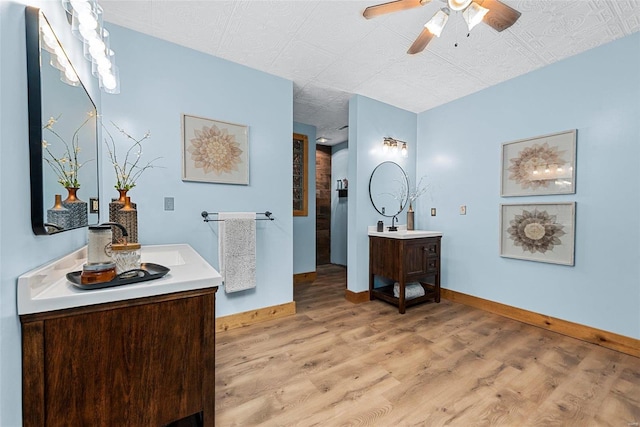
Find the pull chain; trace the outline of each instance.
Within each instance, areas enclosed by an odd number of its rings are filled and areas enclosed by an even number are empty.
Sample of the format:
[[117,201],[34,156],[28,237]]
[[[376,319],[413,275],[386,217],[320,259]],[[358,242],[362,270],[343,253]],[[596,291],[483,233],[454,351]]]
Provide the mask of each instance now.
[[[454,47],[458,47],[459,44],[458,41],[459,32],[458,27],[459,23],[459,19],[456,19],[456,23],[455,34],[456,32]],[[470,36],[470,32],[467,32],[467,33],[466,37],[469,38]]]

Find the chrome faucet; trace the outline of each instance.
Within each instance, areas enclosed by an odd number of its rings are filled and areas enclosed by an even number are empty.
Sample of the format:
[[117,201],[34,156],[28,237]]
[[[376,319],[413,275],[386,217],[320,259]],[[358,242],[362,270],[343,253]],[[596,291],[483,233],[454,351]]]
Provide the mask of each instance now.
[[398,230],[396,226],[395,225],[395,221],[397,221],[397,217],[395,214],[392,218],[392,226],[388,227],[388,230],[391,231],[396,231]]

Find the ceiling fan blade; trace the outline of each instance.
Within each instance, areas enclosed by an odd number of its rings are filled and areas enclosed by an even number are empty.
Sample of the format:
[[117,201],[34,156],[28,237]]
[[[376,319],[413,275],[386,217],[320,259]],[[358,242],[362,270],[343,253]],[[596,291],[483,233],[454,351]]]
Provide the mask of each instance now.
[[390,2],[368,7],[364,10],[363,15],[366,19],[370,19],[380,15],[409,9],[414,8],[421,6],[430,2],[432,0],[398,0]]
[[500,32],[512,26],[522,14],[518,11],[498,0],[476,0],[476,3],[490,10],[484,17],[483,21],[497,31]]
[[416,39],[407,52],[409,54],[415,54],[420,52],[424,50],[427,45],[431,40],[435,36],[425,27],[420,34]]

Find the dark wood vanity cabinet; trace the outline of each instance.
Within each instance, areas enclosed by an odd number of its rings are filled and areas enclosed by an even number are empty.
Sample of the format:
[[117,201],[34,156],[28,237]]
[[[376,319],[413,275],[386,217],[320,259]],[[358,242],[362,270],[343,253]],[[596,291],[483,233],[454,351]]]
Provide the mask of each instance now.
[[215,288],[210,288],[21,316],[23,345],[23,426],[120,426],[135,427],[163,426],[200,412],[205,426],[214,426],[215,312]]
[[[370,299],[380,299],[398,306],[400,313],[405,313],[406,307],[430,300],[440,303],[440,250],[441,236],[407,239],[401,239],[369,236],[370,246],[369,291]],[[412,282],[419,282],[425,291],[425,296],[409,299],[405,299],[405,285]],[[394,297],[393,284],[376,288],[374,282],[374,276],[380,276],[399,283],[399,297]]]

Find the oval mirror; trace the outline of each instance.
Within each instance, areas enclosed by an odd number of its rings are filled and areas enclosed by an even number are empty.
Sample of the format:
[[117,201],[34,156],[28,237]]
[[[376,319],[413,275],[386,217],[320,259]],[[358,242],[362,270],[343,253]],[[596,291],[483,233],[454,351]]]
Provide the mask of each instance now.
[[32,229],[36,235],[51,234],[98,223],[98,165],[97,112],[94,104],[80,80],[51,27],[40,10],[33,7],[26,7],[26,24],[29,124],[30,175],[31,181],[31,211]]
[[394,162],[386,161],[377,166],[373,171],[370,178],[369,187],[369,192],[371,201],[377,212],[386,217],[392,217],[400,213],[406,205],[408,200],[408,190],[409,186],[407,175],[401,166]]

